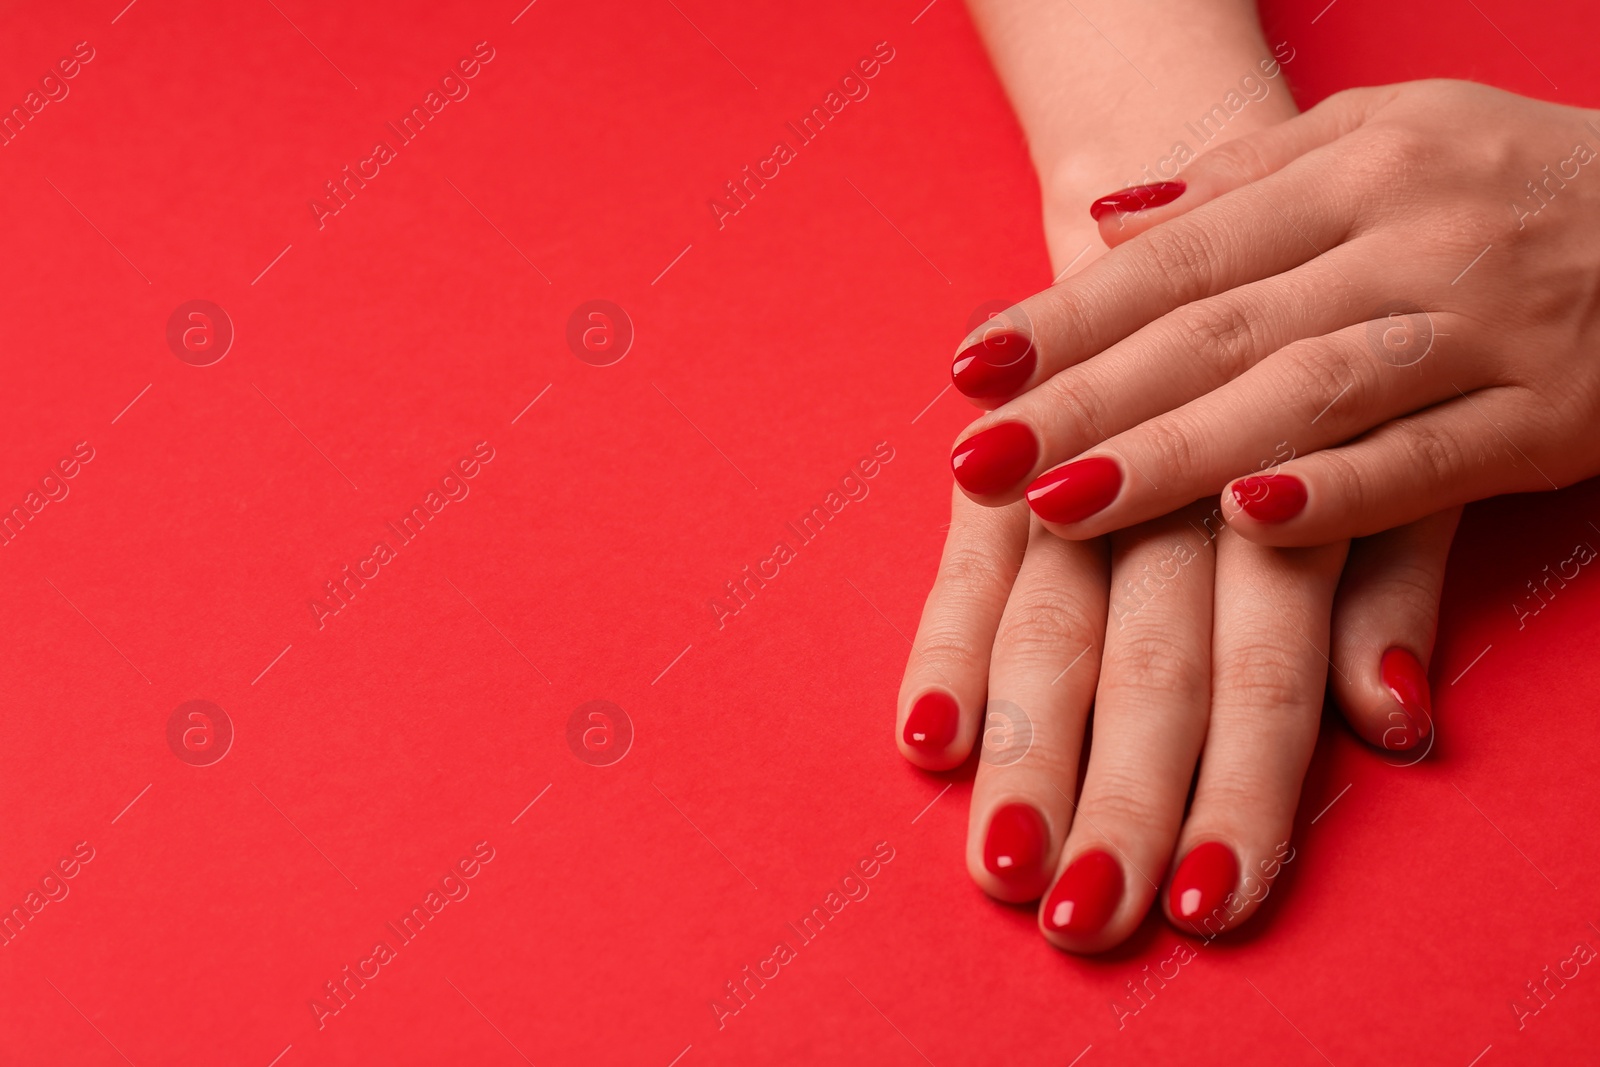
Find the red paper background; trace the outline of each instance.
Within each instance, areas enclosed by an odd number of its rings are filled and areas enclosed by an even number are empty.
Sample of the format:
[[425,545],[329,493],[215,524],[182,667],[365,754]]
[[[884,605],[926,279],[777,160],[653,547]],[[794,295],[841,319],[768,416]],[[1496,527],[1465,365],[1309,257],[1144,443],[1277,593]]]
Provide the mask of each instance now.
[[[0,954],[0,1061],[6,1064],[717,1063],[1445,1063],[1592,1062],[1600,1027],[1600,976],[1587,967],[1520,1031],[1509,1003],[1582,940],[1599,946],[1595,693],[1600,581],[1586,571],[1520,630],[1513,603],[1578,541],[1600,542],[1595,486],[1471,508],[1456,549],[1434,670],[1440,745],[1422,766],[1389,768],[1330,717],[1306,788],[1293,863],[1249,935],[1208,947],[1120,1031],[1110,1002],[1178,940],[1157,920],[1108,958],[1073,959],[1038,938],[1032,913],[983,899],[961,863],[970,778],[917,773],[889,743],[897,681],[947,521],[947,445],[971,411],[943,389],[949,352],[979,303],[1022,296],[1048,282],[1034,184],[1019,134],[960,4],[589,2],[364,5],[96,0],[12,12],[0,40],[0,100],[8,109],[82,39],[96,56],[1,154],[0,503],[9,510],[82,440],[95,456],[1,553],[0,908],[14,908],[80,840],[95,856]],[[1270,36],[1296,48],[1287,76],[1306,105],[1345,85],[1453,75],[1578,103],[1600,94],[1585,3],[1343,1],[1268,9]],[[859,101],[719,231],[706,203],[881,40],[896,52]],[[496,451],[470,488],[320,631],[307,604],[481,440]],[[706,604],[881,441],[895,457],[828,529],[720,631]],[[320,230],[307,203],[484,39],[496,57],[411,145]],[[320,1030],[309,1003],[481,840],[495,850],[470,887]],[[894,851],[869,888],[720,1030],[709,1004],[880,842]],[[594,297],[625,307],[638,336],[621,363],[590,367],[566,348],[567,317]],[[196,297],[225,307],[238,335],[225,360],[198,369],[167,350],[168,315]],[[167,746],[167,720],[191,698],[223,707],[237,734],[222,762],[188,766]],[[636,738],[614,766],[581,763],[566,740],[572,710],[596,698],[624,708]]]

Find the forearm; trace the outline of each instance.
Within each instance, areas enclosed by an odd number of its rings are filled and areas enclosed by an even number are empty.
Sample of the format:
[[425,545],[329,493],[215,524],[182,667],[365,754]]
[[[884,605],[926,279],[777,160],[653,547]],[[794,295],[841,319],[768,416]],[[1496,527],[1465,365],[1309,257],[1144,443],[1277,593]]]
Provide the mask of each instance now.
[[1080,247],[1091,199],[1129,185],[1172,179],[1189,159],[1217,143],[1282,121],[1296,112],[1280,71],[1294,56],[1288,46],[1267,47],[1251,0],[1211,0],[1203,3],[1166,0],[968,0],[971,13],[1025,134],[1041,185],[1047,235],[1059,270]]

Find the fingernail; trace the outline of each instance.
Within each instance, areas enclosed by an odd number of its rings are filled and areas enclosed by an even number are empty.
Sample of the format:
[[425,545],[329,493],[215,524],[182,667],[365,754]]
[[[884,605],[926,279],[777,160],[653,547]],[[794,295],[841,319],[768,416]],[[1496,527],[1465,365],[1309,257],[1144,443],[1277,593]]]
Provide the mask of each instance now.
[[1091,217],[1097,222],[1109,215],[1143,211],[1171,203],[1186,191],[1186,182],[1175,180],[1136,186],[1115,192],[1094,201],[1090,208]]
[[1031,340],[1022,334],[1011,330],[993,330],[958,354],[952,366],[952,381],[960,392],[971,398],[988,398],[1009,397],[1022,388],[1035,369],[1036,359]]
[[941,753],[955,740],[959,724],[958,706],[952,696],[936,690],[923,694],[914,704],[907,718],[903,733],[904,741],[914,748],[929,754]]
[[1049,894],[1044,913],[1044,923],[1048,930],[1077,936],[1090,936],[1102,930],[1117,909],[1125,886],[1120,864],[1105,851],[1095,850],[1081,855],[1067,867]]
[[995,811],[991,818],[984,845],[984,864],[988,871],[1011,886],[1026,889],[1033,883],[1035,896],[1044,878],[1043,863],[1047,847],[1048,829],[1042,815],[1031,805],[1019,802],[1005,805]]
[[976,434],[957,445],[951,456],[952,469],[957,482],[969,492],[978,495],[994,494],[1013,488],[1030,472],[1038,459],[1038,446],[1032,430],[1022,423],[1007,422],[999,424]]
[[1304,483],[1295,476],[1281,475],[1249,476],[1233,484],[1232,492],[1235,502],[1247,515],[1260,522],[1276,524],[1292,519],[1302,511],[1307,501],[1307,491]]
[[1092,457],[1058,467],[1045,473],[1027,487],[1026,496],[1030,508],[1043,520],[1061,524],[1072,524],[1092,516],[1109,505],[1119,493],[1123,478],[1120,467],[1115,460],[1105,457]]
[[1404,736],[1390,737],[1395,731],[1386,731],[1384,738],[1385,746],[1393,748],[1406,748],[1426,738],[1431,728],[1431,695],[1426,672],[1419,659],[1407,649],[1395,647],[1384,652],[1380,662],[1380,680],[1401,707],[1410,727],[1401,731]]
[[1169,889],[1169,910],[1174,917],[1198,927],[1203,920],[1220,910],[1237,885],[1239,866],[1235,853],[1221,842],[1209,841],[1196,846],[1182,860],[1173,876]]

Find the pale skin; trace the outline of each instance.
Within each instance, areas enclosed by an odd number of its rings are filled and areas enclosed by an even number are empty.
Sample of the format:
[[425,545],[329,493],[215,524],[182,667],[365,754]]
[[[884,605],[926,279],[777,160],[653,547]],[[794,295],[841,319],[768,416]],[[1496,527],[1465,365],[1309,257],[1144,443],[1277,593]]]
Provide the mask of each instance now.
[[[1457,518],[1453,510],[1362,541],[1286,549],[1259,545],[1219,520],[1213,505],[1175,502],[1108,537],[1055,537],[1018,499],[974,501],[955,489],[950,532],[901,687],[896,734],[905,758],[932,771],[958,767],[983,741],[986,708],[1021,709],[1033,732],[1024,756],[999,748],[979,763],[970,807],[967,858],[970,875],[990,896],[1017,903],[1039,900],[1040,931],[1055,945],[1075,952],[1101,952],[1128,937],[1156,900],[1182,930],[1165,888],[1173,868],[1200,842],[1222,842],[1236,855],[1241,876],[1227,928],[1248,922],[1281,867],[1328,680],[1353,729],[1375,746],[1426,748],[1432,723],[1395,732],[1399,705],[1376,669],[1386,650],[1406,647],[1425,666],[1432,648],[1445,559]],[[1126,239],[1091,220],[1087,206],[1167,155],[1200,102],[1217,99],[1272,57],[1249,3],[1184,4],[1030,0],[969,0],[969,7],[1019,117],[1040,177],[1047,247],[1063,287],[1105,268],[1107,244]],[[1089,932],[1062,925],[1049,890],[1070,864],[1096,850],[1113,856],[1124,886],[1106,922]],[[1018,802],[1036,809],[1048,831],[1037,869],[993,869],[984,850],[996,811]],[[934,752],[907,741],[910,709],[930,691],[952,696],[959,713],[954,739]],[[1206,148],[1280,127],[1297,112],[1280,78]],[[1091,704],[1093,753],[1085,757]]]

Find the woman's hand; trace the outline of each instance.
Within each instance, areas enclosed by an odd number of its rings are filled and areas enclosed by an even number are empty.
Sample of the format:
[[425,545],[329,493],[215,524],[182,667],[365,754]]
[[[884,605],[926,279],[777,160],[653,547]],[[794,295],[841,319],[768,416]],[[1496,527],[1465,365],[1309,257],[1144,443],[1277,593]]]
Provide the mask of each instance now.
[[[1040,929],[1059,947],[1092,953],[1117,944],[1138,926],[1165,880],[1165,913],[1179,928],[1210,936],[1249,918],[1292,851],[1288,842],[1303,775],[1314,746],[1330,661],[1335,692],[1357,732],[1369,741],[1417,759],[1433,742],[1426,674],[1454,514],[1358,545],[1340,587],[1330,650],[1329,619],[1346,547],[1282,550],[1245,542],[1199,507],[1096,541],[1065,541],[1050,535],[1022,504],[985,509],[956,491],[945,553],[917,633],[900,692],[897,737],[905,758],[926,769],[947,771],[981,750],[969,817],[967,861],[972,878],[990,895],[1015,903],[1041,898]],[[1084,756],[1091,705],[1094,709],[1092,753]],[[1192,804],[1184,811],[1198,760],[1201,772]],[[1079,767],[1088,761],[1080,796]]]
[[1600,117],[1468,83],[1435,81],[1340,93],[1300,117],[1220,146],[1184,170],[1187,186],[1129,192],[1097,202],[1101,234],[1118,247],[1076,276],[1007,312],[1020,337],[994,328],[958,358],[957,367],[1006,370],[1003,390],[989,374],[986,404],[1014,398],[978,421],[957,449],[958,477],[975,500],[1003,506],[1024,497],[1052,531],[1082,539],[1151,519],[1218,490],[1232,528],[1263,545],[1311,545],[1392,528],[1486,495],[1566,486],[1600,469]]

